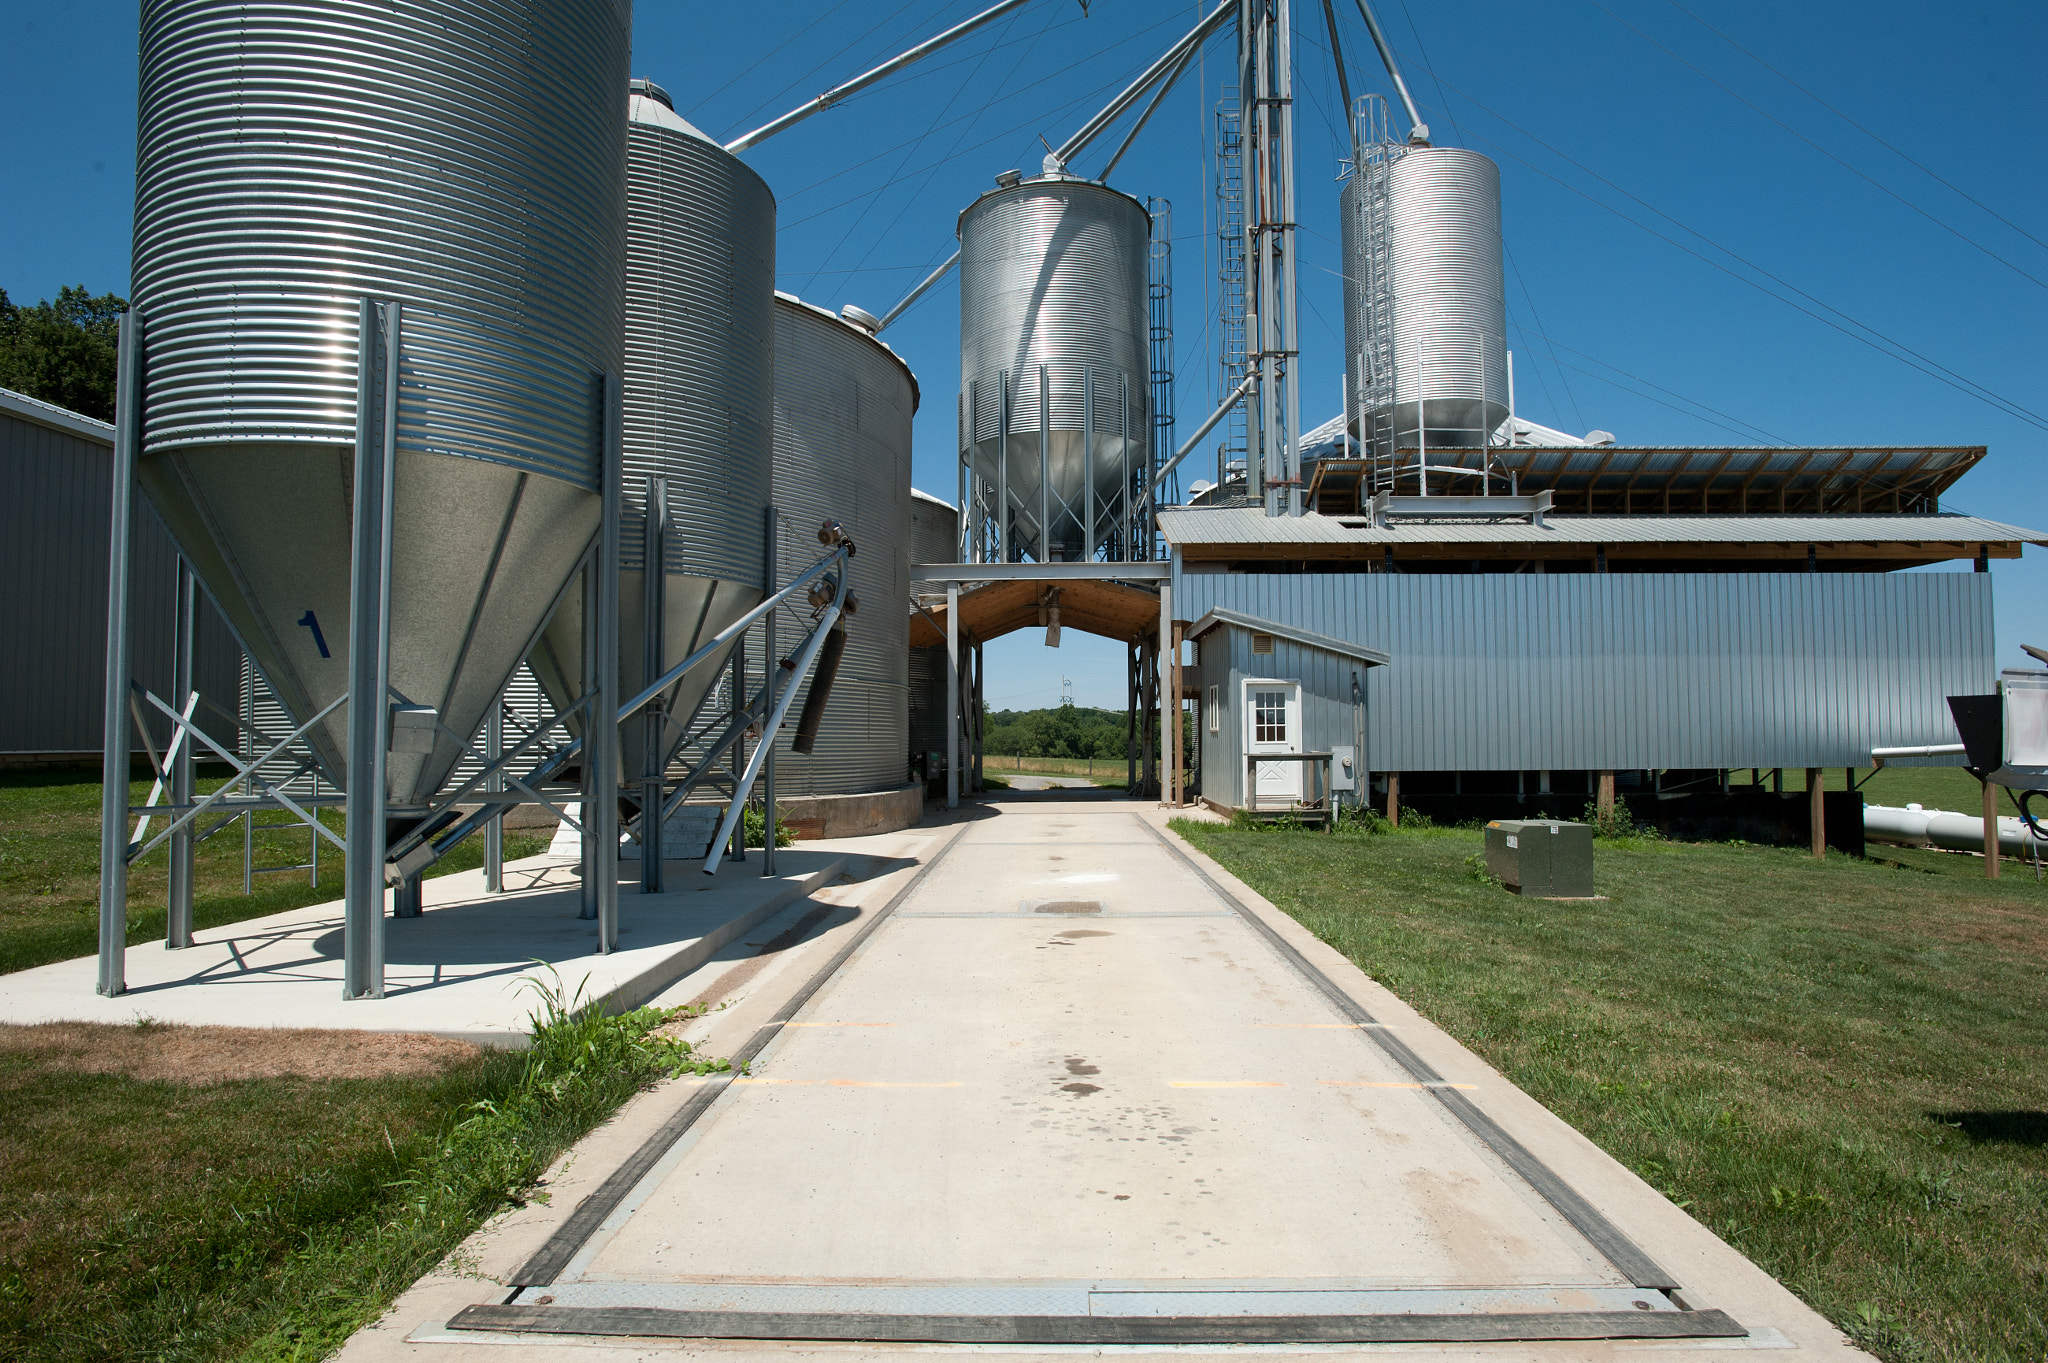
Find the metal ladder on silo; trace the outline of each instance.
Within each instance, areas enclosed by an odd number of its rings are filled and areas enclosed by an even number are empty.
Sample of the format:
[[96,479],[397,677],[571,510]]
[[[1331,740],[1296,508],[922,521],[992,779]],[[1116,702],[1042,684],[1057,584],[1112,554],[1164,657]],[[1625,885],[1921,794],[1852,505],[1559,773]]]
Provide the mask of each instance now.
[[[1217,184],[1217,230],[1219,301],[1218,327],[1219,393],[1233,392],[1245,379],[1248,362],[1246,328],[1247,296],[1243,146],[1240,103],[1236,86],[1225,86],[1216,110]],[[1245,477],[1248,442],[1246,404],[1238,403],[1221,424],[1217,461],[1218,492],[1231,480],[1233,467],[1239,480]]]

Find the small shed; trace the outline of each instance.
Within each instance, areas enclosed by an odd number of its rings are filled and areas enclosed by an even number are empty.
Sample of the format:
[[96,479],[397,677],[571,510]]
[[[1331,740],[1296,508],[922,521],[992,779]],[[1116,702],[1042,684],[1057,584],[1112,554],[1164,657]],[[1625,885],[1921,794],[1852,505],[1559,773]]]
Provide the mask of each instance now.
[[[1339,802],[1352,803],[1369,784],[1370,755],[1365,749],[1366,670],[1389,663],[1389,654],[1349,641],[1219,607],[1204,614],[1185,634],[1194,642],[1194,664],[1183,669],[1183,684],[1197,699],[1196,739],[1202,798],[1215,807],[1244,808],[1250,804],[1246,787],[1248,763],[1257,753],[1330,752],[1331,789]],[[1270,808],[1313,793],[1315,779],[1302,762],[1274,761],[1256,766],[1258,804]]]
[[[10,390],[0,388],[0,581],[0,636],[7,640],[9,665],[0,674],[0,765],[98,764],[102,744],[113,426]],[[173,695],[178,556],[148,499],[137,494],[131,524],[131,657],[134,679],[160,696]],[[204,695],[230,705],[241,688],[242,650],[203,593],[196,616],[195,684]],[[170,738],[167,724],[150,714],[147,727],[159,746]]]

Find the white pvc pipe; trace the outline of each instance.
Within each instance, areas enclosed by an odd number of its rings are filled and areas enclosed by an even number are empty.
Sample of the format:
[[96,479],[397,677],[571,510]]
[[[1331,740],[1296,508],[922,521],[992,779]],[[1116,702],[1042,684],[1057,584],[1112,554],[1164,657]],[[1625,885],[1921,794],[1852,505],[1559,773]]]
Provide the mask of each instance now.
[[[1982,853],[1984,846],[1982,815],[1927,809],[1915,804],[1900,808],[1866,804],[1864,811],[1865,839],[1896,845]],[[2022,819],[2003,815],[1997,819],[1999,848],[2002,854],[2032,860],[2036,853],[2036,842]],[[2048,858],[2048,844],[2039,849]]]

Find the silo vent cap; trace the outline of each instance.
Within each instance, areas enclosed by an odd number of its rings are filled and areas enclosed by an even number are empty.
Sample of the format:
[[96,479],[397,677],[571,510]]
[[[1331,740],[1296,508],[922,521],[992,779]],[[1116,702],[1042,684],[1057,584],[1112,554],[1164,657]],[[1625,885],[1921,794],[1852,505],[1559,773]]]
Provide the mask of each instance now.
[[996,177],[996,182],[999,187],[1007,188],[1013,187],[1021,182],[1022,176],[1021,170],[1012,169],[999,173]]
[[1430,146],[1430,135],[1428,125],[1424,124],[1416,124],[1411,129],[1407,140],[1411,146]]
[[636,78],[629,81],[629,93],[646,97],[654,100],[673,111],[674,107],[671,97],[663,88],[650,80]]
[[851,304],[842,305],[840,313],[842,319],[872,334],[877,333],[881,328],[880,319],[866,310]]

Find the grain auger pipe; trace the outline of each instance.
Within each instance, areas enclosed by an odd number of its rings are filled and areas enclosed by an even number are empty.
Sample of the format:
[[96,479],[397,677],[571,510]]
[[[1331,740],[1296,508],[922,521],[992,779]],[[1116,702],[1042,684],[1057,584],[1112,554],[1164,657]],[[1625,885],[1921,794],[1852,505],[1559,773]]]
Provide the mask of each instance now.
[[[827,521],[820,531],[821,541],[836,545],[835,553],[822,562],[834,565],[834,571],[820,578],[808,598],[819,615],[795,656],[793,666],[784,666],[789,675],[776,683],[777,691],[771,691],[773,702],[761,735],[736,784],[728,809],[710,846],[702,871],[708,875],[715,875],[753,787],[794,700],[799,687],[842,618],[857,607],[847,588],[847,561],[856,547],[835,522]],[[774,822],[773,811],[768,811],[768,836],[773,836]],[[771,667],[768,674],[774,679],[776,669]]]

